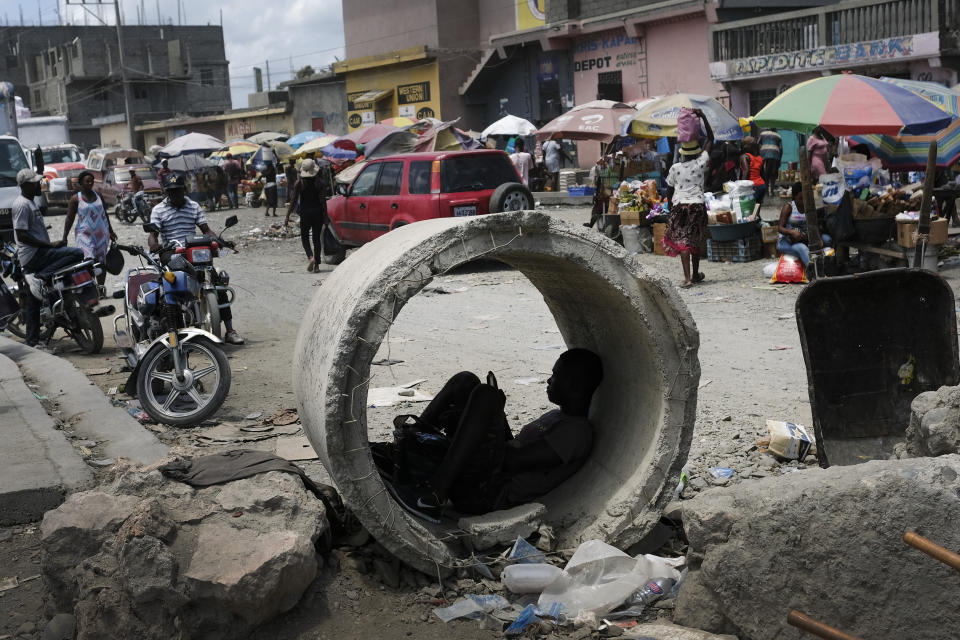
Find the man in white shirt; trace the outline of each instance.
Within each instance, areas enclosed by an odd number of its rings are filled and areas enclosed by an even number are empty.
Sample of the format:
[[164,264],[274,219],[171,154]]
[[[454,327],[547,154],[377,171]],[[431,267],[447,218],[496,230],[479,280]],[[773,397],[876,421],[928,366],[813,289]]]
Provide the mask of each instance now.
[[530,169],[533,165],[533,157],[527,152],[525,152],[525,146],[523,140],[518,139],[515,144],[515,152],[509,156],[520,176],[524,186],[529,186],[529,173]]
[[565,158],[573,162],[572,158],[566,152],[559,141],[555,140],[548,140],[542,146],[544,157],[544,162],[549,178],[549,183],[553,192],[559,190],[559,172],[562,165],[562,159]]

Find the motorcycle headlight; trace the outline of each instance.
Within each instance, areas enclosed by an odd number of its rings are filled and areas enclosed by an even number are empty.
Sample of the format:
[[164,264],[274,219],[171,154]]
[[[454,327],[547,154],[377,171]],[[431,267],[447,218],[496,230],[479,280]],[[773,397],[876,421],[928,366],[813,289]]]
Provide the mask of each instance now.
[[225,270],[221,270],[218,275],[220,282],[224,285],[229,285],[229,274]]

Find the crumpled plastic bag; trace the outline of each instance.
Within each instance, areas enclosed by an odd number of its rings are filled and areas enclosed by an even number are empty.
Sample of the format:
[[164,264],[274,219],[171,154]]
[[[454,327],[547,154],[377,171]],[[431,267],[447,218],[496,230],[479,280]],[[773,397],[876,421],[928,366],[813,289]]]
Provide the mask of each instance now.
[[598,540],[591,540],[581,544],[565,567],[562,574],[541,593],[538,604],[541,609],[548,610],[554,603],[561,604],[563,614],[571,618],[585,612],[595,615],[603,615],[624,603],[631,594],[652,578],[665,577],[679,580],[680,574],[674,567],[677,561],[648,554],[634,558],[619,550]]

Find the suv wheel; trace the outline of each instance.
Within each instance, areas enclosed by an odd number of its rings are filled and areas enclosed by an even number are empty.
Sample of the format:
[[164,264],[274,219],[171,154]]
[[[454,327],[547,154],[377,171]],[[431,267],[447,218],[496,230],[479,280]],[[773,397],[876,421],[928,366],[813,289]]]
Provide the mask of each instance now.
[[495,190],[491,196],[489,206],[489,212],[494,213],[510,211],[531,210],[534,208],[534,202],[532,194],[528,188],[520,183],[506,183],[501,185]]

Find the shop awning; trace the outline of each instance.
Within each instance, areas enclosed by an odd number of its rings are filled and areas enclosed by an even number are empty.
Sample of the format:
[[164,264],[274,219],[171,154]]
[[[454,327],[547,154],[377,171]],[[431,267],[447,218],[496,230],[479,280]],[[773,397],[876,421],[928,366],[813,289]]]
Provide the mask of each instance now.
[[386,90],[370,90],[352,97],[352,101],[355,103],[374,103],[391,96],[393,93],[393,89],[388,89]]

